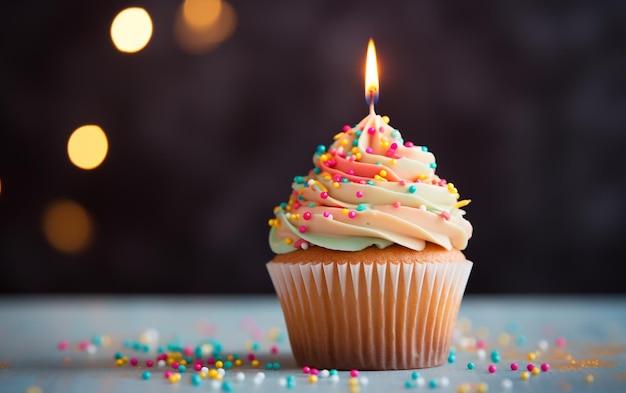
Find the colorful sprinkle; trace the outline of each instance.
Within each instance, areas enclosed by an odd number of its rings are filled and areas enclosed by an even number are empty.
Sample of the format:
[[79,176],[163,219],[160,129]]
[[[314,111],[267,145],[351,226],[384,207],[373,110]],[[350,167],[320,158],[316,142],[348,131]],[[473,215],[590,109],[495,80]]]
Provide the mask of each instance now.
[[467,365],[467,368],[470,370],[474,370],[475,368],[475,364],[473,362],[469,362]]
[[489,365],[488,369],[489,373],[493,373],[492,374],[496,372],[497,370],[496,366],[492,364],[490,365]]
[[518,364],[514,362],[515,363],[511,363],[510,368],[513,371],[517,371],[519,367],[519,365]]

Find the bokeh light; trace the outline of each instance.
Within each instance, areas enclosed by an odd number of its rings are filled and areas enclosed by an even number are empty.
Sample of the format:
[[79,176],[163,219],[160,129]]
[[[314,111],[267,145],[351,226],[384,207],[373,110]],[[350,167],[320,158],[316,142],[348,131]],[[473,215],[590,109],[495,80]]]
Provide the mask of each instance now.
[[82,169],[88,170],[96,168],[102,163],[106,156],[108,151],[108,141],[105,133],[98,125],[85,125],[76,129],[69,138],[67,148],[69,159],[73,164]]
[[228,2],[220,0],[185,0],[178,9],[174,25],[174,33],[178,44],[183,51],[192,54],[203,54],[212,50],[226,40],[235,32],[237,24],[237,15],[235,10]]
[[134,53],[143,49],[149,43],[153,31],[153,27],[151,17],[145,9],[137,7],[131,7],[125,9],[117,14],[112,23],[110,32],[113,43],[119,51],[129,53]]
[[73,201],[65,199],[60,199],[51,203],[45,208],[43,218],[43,229],[45,237],[52,247],[62,252],[73,254],[85,250],[91,242],[93,233],[93,227],[92,220],[86,210],[80,205]]

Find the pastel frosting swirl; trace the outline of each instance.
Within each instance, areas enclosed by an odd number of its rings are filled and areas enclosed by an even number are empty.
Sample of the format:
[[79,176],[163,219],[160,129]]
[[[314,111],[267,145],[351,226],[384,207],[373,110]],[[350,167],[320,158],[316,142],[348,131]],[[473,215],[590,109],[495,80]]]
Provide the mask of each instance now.
[[329,147],[319,146],[313,157],[314,168],[305,176],[295,176],[290,198],[274,209],[275,218],[269,219],[270,229],[269,242],[273,253],[280,254],[315,245],[334,250],[355,251],[374,245],[383,248],[395,243],[415,250],[424,250],[427,241],[449,249],[465,250],[473,229],[470,223],[463,217],[465,213],[462,209],[470,200],[459,200],[459,194],[453,183],[449,183],[435,174],[436,164],[434,155],[424,146],[417,146],[403,140],[399,131],[387,124],[388,119],[378,115],[371,109],[370,114],[354,127],[346,126],[334,137],[334,141]]

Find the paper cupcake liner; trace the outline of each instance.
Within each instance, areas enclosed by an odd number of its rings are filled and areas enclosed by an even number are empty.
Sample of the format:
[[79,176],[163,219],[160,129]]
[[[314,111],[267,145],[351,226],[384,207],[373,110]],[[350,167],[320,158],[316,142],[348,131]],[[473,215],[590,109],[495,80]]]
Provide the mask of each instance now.
[[267,267],[283,310],[293,354],[299,365],[320,368],[375,370],[424,368],[443,364],[447,359],[452,338],[452,332],[472,265],[470,261],[437,263],[284,263],[268,262]]

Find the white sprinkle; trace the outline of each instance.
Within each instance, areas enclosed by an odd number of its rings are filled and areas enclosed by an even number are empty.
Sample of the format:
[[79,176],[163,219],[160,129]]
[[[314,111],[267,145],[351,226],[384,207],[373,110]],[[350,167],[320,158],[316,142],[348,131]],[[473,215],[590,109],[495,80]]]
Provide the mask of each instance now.
[[162,359],[158,361],[157,364],[158,367],[164,367],[166,364],[165,360],[162,360]]
[[425,205],[420,205],[420,210],[424,211],[428,210],[427,209]]
[[541,340],[538,342],[538,346],[541,351],[544,352],[548,349],[549,345],[548,341],[546,340]]
[[309,244],[306,242],[302,242],[301,244],[301,248],[304,250],[308,249],[309,248]]
[[90,354],[95,354],[97,351],[97,347],[93,344],[89,344],[86,349],[86,351]]
[[206,373],[208,373],[209,370],[208,367],[202,367],[201,370],[201,372]]
[[245,374],[242,372],[237,372],[235,376],[235,380],[240,382],[245,380]]
[[218,380],[212,380],[211,383],[211,387],[214,389],[220,389],[222,384],[222,382]]
[[512,380],[508,379],[503,379],[501,383],[502,388],[508,390],[512,389],[513,385],[513,384]]
[[329,370],[326,369],[322,369],[319,373],[320,378],[328,378],[330,374]]
[[478,349],[476,353],[478,358],[481,360],[485,359],[486,357],[486,351],[483,349]]
[[335,374],[335,375],[330,376],[330,380],[335,383],[339,382],[340,378],[339,375]]
[[359,381],[360,385],[365,386],[367,386],[369,383],[369,378],[366,376],[361,376],[360,378],[359,376]]
[[287,381],[285,377],[282,377],[278,379],[278,382],[279,386],[284,387],[287,385]]
[[291,213],[285,213],[285,216],[288,220],[290,217]]
[[420,376],[416,381],[417,386],[421,386],[420,387],[425,385],[426,383],[426,382],[425,378],[424,378]]
[[218,374],[221,374],[219,375],[224,376],[226,372],[223,368],[218,368],[217,370]]
[[450,382],[449,378],[445,377],[443,377],[440,379],[440,383],[442,387],[446,387],[449,386]]

